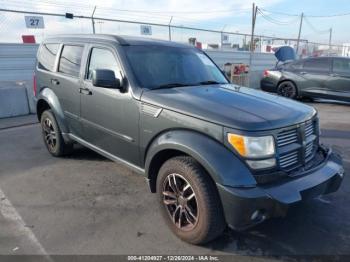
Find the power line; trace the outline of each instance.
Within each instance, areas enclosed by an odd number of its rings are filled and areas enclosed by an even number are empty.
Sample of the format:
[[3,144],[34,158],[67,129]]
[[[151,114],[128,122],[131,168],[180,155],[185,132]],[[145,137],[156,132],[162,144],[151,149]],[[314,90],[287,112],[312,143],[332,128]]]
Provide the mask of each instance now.
[[329,33],[329,29],[325,30],[319,30],[314,27],[316,26],[312,26],[314,25],[309,21],[308,17],[304,17],[304,19],[305,21],[312,30],[313,31],[318,34],[322,34]]
[[271,13],[287,16],[293,16],[298,17],[301,15],[297,14],[291,14],[277,11],[273,11],[267,10],[263,8],[259,8],[260,10],[270,13]]
[[[259,13],[263,18],[271,23],[278,25],[289,25],[295,21],[297,19],[293,19],[289,21],[284,21],[278,20],[266,14],[259,8],[257,9]],[[298,18],[299,20],[299,17]]]
[[327,15],[307,15],[308,17],[315,18],[330,18],[334,17],[349,16],[350,14],[350,12],[346,13],[335,14]]
[[[251,9],[245,8],[236,8],[221,10],[214,10],[206,11],[208,10],[194,11],[177,11],[155,10],[151,10],[129,9],[123,9],[115,8],[111,7],[97,6],[99,10],[100,9],[109,10],[121,12],[145,13],[154,14],[190,14],[188,15],[195,14],[201,14],[222,13],[247,12]],[[73,3],[59,3],[52,1],[47,0],[43,0],[39,3],[49,6],[57,6],[69,8],[74,7],[82,8],[92,10],[94,6],[90,5],[81,4]],[[26,4],[22,1],[16,3],[20,3],[21,5]],[[12,2],[16,2],[16,1],[10,1]],[[7,4],[9,3],[6,0]]]
[[[325,15],[318,15],[306,14],[304,15],[310,18],[330,18],[334,17],[349,16],[350,14],[350,12],[346,12],[344,13],[335,14]],[[293,16],[298,17],[301,15],[297,14],[288,13],[277,11],[273,11],[261,8],[261,10],[265,11],[265,12],[277,14],[284,16]]]

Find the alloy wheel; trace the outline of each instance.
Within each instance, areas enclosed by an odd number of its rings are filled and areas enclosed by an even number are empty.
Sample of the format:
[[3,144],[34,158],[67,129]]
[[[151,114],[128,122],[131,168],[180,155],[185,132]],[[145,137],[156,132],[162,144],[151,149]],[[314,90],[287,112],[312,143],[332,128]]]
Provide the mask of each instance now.
[[43,123],[43,128],[44,138],[46,143],[50,150],[51,151],[53,151],[55,148],[57,144],[57,141],[56,132],[53,125],[51,120],[48,118],[46,118]]
[[182,176],[175,173],[173,173],[168,175],[164,181],[163,186],[163,202],[173,223],[177,226],[176,227],[184,231],[189,231],[193,229],[196,225],[198,221],[198,215],[199,215],[196,195],[192,187],[188,181]]
[[279,94],[285,97],[292,98],[294,98],[296,95],[296,91],[295,87],[291,84],[287,82],[286,83],[282,83],[279,88]]

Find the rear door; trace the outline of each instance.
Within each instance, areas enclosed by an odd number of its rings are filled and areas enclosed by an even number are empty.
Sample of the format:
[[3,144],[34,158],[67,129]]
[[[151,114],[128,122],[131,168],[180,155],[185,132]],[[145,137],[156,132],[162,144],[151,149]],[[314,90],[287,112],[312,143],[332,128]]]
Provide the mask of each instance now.
[[69,44],[68,43],[62,45],[59,59],[57,73],[51,77],[51,83],[59,99],[65,118],[69,125],[70,132],[76,135],[81,136],[80,112],[80,96],[79,89],[82,83],[81,72],[81,62],[84,50],[84,45],[75,43]]
[[302,90],[304,94],[315,97],[322,97],[328,94],[329,88],[327,82],[329,78],[331,62],[331,59],[327,57],[321,57],[319,58],[312,58],[304,60],[303,69],[298,73],[303,80],[302,82],[303,90]]
[[350,101],[350,59],[344,58],[333,58],[332,67],[332,71],[330,75],[330,77],[327,84],[329,87],[329,95],[333,98],[348,101]]

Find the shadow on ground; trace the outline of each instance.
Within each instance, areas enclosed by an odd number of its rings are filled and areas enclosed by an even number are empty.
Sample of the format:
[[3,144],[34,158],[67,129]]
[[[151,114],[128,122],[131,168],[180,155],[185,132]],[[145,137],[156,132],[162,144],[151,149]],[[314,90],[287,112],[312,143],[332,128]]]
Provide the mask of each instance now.
[[[350,210],[348,207],[350,188],[350,180],[346,178],[340,190],[333,194],[317,198],[290,208],[286,218],[279,218],[271,219],[262,224],[244,232],[238,232],[228,229],[224,232],[223,236],[204,246],[211,250],[216,250],[238,255],[243,255],[281,257],[286,260],[294,260],[296,256],[305,255],[338,255],[350,254],[350,220],[343,219],[350,216]],[[76,146],[73,154],[66,158],[77,160],[110,161],[91,150],[81,146]],[[345,163],[347,174],[350,170],[350,163]]]
[[81,145],[77,144],[74,145],[74,150],[72,154],[65,157],[66,158],[72,160],[84,160],[108,162],[110,162],[112,161],[99,154]]

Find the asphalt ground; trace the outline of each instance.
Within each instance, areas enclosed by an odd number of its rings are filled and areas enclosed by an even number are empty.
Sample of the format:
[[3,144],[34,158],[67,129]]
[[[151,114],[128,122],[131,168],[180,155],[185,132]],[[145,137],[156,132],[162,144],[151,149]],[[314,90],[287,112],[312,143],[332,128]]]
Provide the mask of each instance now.
[[[77,147],[73,155],[63,158],[54,158],[47,151],[42,141],[39,124],[32,124],[32,116],[28,122],[20,118],[19,124],[13,119],[7,128],[0,119],[0,206],[0,255],[44,255],[48,260],[55,259],[50,255],[114,255],[118,254],[187,255],[209,254],[214,255],[234,255],[230,259],[240,261],[282,260],[293,261],[305,255],[328,255],[335,256],[350,255],[350,180],[346,175],[340,191],[301,204],[290,209],[287,218],[272,219],[248,231],[239,233],[231,230],[226,230],[222,237],[204,246],[194,246],[177,239],[165,225],[158,210],[156,195],[149,193],[144,178],[125,167],[112,162],[84,147]],[[320,102],[311,104],[318,109],[321,123],[321,142],[332,147],[342,154],[346,173],[350,174],[350,104]]]

